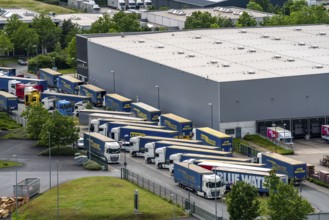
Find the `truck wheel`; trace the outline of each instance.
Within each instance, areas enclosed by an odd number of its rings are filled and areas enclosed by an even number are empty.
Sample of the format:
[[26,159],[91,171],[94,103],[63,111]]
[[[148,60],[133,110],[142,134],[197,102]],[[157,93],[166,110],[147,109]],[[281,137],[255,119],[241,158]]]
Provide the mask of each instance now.
[[147,163],[150,164],[151,163],[151,159],[149,158],[147,158]]
[[132,156],[134,157],[138,156],[136,154],[136,152],[132,152]]
[[162,163],[158,164],[158,168],[162,169],[162,164],[160,164]]

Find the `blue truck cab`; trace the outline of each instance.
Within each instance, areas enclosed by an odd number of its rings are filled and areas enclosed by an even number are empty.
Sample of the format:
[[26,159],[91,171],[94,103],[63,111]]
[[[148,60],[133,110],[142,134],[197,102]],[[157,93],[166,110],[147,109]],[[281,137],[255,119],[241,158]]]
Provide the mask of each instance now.
[[104,104],[103,104],[106,108],[107,109],[117,111],[130,112],[131,110],[131,106],[132,100],[130,99],[115,93],[111,93],[113,94],[106,94],[104,97]]
[[63,75],[63,74],[49,68],[43,68],[39,70],[39,78],[47,81],[49,87],[57,87],[57,85],[58,77]]
[[158,109],[144,103],[141,102],[131,103],[131,111],[138,117],[143,118],[149,121],[158,121],[161,114],[161,111]]
[[202,140],[204,144],[209,144],[209,145],[221,147],[221,148],[223,151],[232,152],[232,137],[228,135],[208,127],[204,127],[202,128],[197,128],[193,129],[194,136],[193,138],[197,140]]
[[59,113],[64,116],[71,116],[73,115],[74,107],[70,101],[64,100],[58,100],[56,103],[56,108]]
[[80,95],[84,96],[88,96],[91,97],[91,103],[95,106],[102,106],[103,104],[103,98],[106,93],[107,92],[103,89],[90,84],[84,84],[86,85],[81,85],[79,89],[80,93]]
[[181,137],[192,137],[193,135],[193,126],[192,121],[176,115],[171,113],[167,113],[169,114],[162,114],[160,117],[160,125],[165,126],[169,129],[177,131],[183,136]]

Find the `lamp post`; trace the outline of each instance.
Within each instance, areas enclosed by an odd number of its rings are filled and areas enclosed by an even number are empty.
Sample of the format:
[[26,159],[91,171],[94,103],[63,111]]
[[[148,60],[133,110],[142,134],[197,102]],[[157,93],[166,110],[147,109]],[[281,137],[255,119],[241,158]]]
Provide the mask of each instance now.
[[112,73],[113,79],[113,91],[115,94],[115,71],[111,70],[110,72]]
[[190,214],[190,209],[191,211],[190,207],[191,203],[190,205],[190,197],[189,182],[189,178],[190,180],[189,175],[189,171],[190,173],[189,168],[189,164],[190,164],[188,161],[188,189],[187,187],[188,193],[188,206],[189,210],[188,211]]
[[[125,146],[124,151],[124,175],[126,179],[127,175],[127,169],[126,171],[127,167],[126,154],[126,147],[128,146]],[[124,136],[122,145],[125,145],[126,140],[128,139],[128,135],[127,134],[125,135]]]
[[35,47],[36,53],[36,57],[38,54],[38,49],[37,45],[33,45],[34,49]]
[[282,124],[284,125],[284,143],[286,143],[285,136],[285,129],[286,123]]
[[209,107],[210,105],[211,120],[211,128],[213,128],[213,104],[212,103],[208,103]]
[[59,161],[56,161],[57,169],[57,218],[58,220],[60,219],[59,215],[60,217],[59,202],[59,168],[58,170],[59,165]]
[[157,88],[157,101],[158,109],[160,109],[160,90],[158,89],[160,89],[158,85],[156,85],[155,88]]
[[51,69],[55,70],[55,57],[52,57],[53,61],[53,68]]
[[89,138],[88,136],[89,139],[88,144],[89,158],[91,161],[91,150],[90,137],[90,122],[89,120],[88,128]]
[[216,171],[214,172],[215,174],[215,219],[217,220],[217,193],[216,195],[217,191],[217,185],[216,178],[217,174],[216,176]]
[[16,210],[15,209],[16,218],[18,218],[18,208],[17,193],[17,178],[18,180],[17,175],[18,175],[17,172],[17,168],[18,170],[17,165],[18,165],[17,162],[18,164],[17,156],[15,155],[12,156],[15,158],[16,165],[15,168],[15,177],[16,175],[15,180],[15,196]]
[[50,132],[46,132],[48,133],[48,138],[49,152],[49,189],[51,189],[51,139]]
[[222,194],[222,219],[224,219],[224,211],[223,213],[224,210],[223,206],[224,208],[224,194]]

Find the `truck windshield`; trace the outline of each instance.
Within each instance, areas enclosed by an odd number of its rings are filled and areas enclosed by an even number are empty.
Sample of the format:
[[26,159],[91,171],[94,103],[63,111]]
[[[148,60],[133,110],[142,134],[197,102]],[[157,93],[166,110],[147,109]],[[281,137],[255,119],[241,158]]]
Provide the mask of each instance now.
[[150,2],[146,2],[147,7],[148,6],[152,6],[152,3]]
[[209,182],[205,185],[209,188],[218,188],[222,186],[221,182],[220,181],[216,183],[216,184],[212,182]]
[[119,154],[120,153],[120,149],[109,149],[108,148],[107,153],[112,154]]
[[146,147],[144,152],[148,152],[148,147],[147,149]]
[[125,3],[119,3],[120,6],[124,7],[125,5]]

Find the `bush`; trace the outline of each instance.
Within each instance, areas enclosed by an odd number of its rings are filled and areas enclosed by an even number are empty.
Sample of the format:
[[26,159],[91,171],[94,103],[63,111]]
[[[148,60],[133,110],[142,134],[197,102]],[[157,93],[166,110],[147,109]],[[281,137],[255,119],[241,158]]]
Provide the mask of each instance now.
[[[62,156],[73,156],[76,154],[74,153],[80,152],[78,151],[80,150],[69,147],[59,147],[61,148],[56,147],[52,147],[51,150],[51,155]],[[49,150],[47,147],[47,149],[43,151],[38,155],[43,156],[48,156],[49,154]]]
[[308,180],[311,182],[315,183],[317,185],[324,187],[329,188],[329,184],[326,183],[320,180],[313,178],[309,177]]
[[102,169],[101,164],[100,166],[97,162],[90,160],[87,161],[89,162],[84,163],[83,166],[85,169],[92,170],[100,170]]
[[16,123],[12,118],[10,118],[9,114],[5,112],[0,112],[0,130],[9,130],[19,128],[21,127],[21,125]]
[[59,5],[59,0],[38,0],[36,1],[42,2],[47,4],[58,5]]

